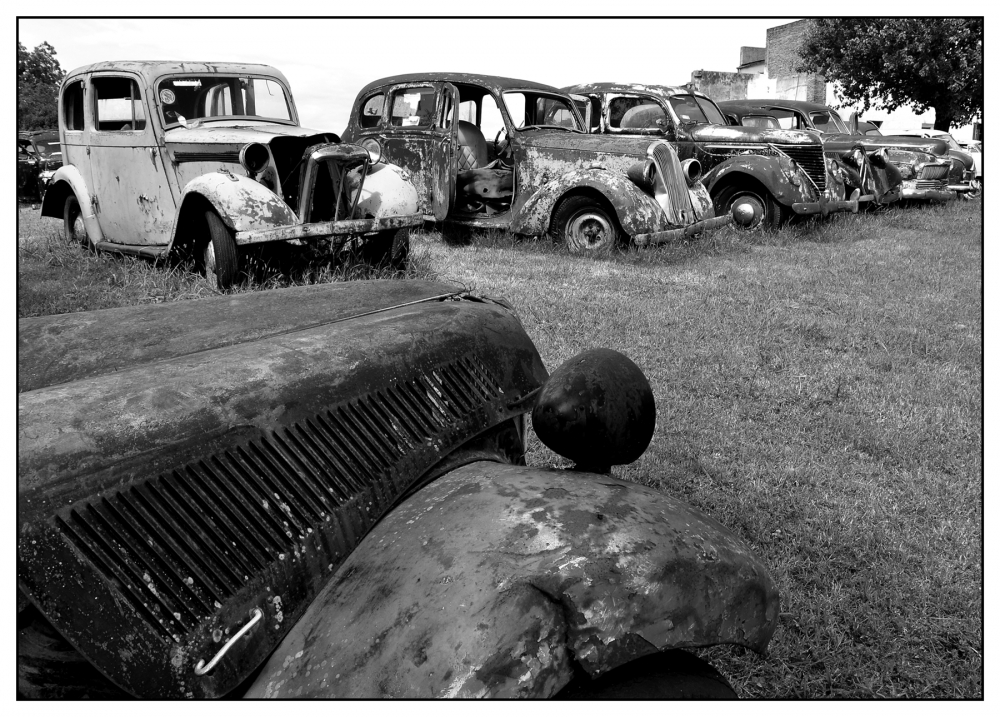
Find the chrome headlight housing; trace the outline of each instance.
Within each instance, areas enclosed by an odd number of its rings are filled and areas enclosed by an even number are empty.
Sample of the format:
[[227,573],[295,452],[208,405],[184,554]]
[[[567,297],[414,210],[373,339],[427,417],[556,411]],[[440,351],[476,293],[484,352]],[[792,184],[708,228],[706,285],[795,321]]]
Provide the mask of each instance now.
[[268,164],[270,160],[270,154],[268,149],[264,144],[253,142],[243,146],[240,151],[239,158],[240,163],[247,171],[249,175],[255,175],[262,171]]
[[361,140],[358,144],[368,152],[371,164],[377,164],[383,160],[382,149],[377,139],[371,137]]

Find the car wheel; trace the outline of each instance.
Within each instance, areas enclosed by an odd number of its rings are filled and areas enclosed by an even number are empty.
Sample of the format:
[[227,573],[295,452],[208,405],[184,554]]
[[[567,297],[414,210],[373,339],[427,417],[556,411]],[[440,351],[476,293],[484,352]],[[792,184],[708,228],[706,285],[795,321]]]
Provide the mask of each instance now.
[[233,233],[223,222],[215,211],[210,210],[205,213],[206,222],[209,236],[202,249],[202,267],[206,280],[212,288],[221,291],[227,291],[235,284],[239,267],[237,249]]
[[612,214],[593,198],[581,195],[576,195],[564,199],[557,207],[553,214],[550,231],[555,242],[563,242],[571,253],[602,253],[608,251],[617,244],[619,235],[616,220]]
[[64,235],[67,242],[80,244],[85,247],[90,247],[90,242],[82,216],[82,211],[78,199],[72,194],[66,198],[64,205]]
[[786,219],[786,209],[775,200],[771,194],[763,190],[744,186],[729,186],[719,193],[714,202],[716,214],[720,216],[727,214],[732,215],[732,224],[736,227],[748,231],[779,229]]
[[649,699],[693,699],[697,700],[714,699],[737,699],[737,694],[721,674],[710,665],[693,655],[682,650],[669,650],[648,655],[620,666],[592,680],[584,676],[578,677],[557,695],[556,699],[606,700]]
[[368,240],[362,250],[362,257],[366,262],[375,267],[387,267],[399,271],[403,271],[407,268],[410,246],[410,228],[406,227],[398,230],[388,230],[380,232],[375,236]]

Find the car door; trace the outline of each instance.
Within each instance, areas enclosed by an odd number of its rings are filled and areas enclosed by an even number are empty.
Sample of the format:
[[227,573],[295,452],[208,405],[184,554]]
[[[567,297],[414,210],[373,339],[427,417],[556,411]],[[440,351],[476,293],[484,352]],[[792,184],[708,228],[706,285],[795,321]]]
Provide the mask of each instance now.
[[[415,82],[390,86],[386,91],[382,117],[376,133],[387,161],[409,170],[412,182],[417,189],[419,211],[439,222],[446,217],[454,202],[456,187],[457,105],[459,96],[456,86],[445,82]],[[360,131],[357,138],[371,136],[370,132]]]
[[90,156],[89,161],[93,195],[97,197],[99,222],[106,241],[128,245],[168,245],[175,211],[174,199],[160,149],[156,140],[141,81],[137,76],[126,73],[104,73],[91,76]]

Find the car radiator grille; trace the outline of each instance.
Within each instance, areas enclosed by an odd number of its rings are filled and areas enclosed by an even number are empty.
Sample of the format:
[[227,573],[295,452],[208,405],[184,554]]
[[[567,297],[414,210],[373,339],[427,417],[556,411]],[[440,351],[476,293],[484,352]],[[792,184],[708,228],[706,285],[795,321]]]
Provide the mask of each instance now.
[[652,157],[657,168],[657,172],[663,183],[662,191],[666,194],[669,206],[664,208],[669,222],[672,226],[685,226],[693,223],[695,219],[687,184],[683,171],[676,153],[670,145],[664,142],[659,142],[653,149]]
[[947,177],[950,169],[949,165],[940,165],[936,166],[933,165],[929,166],[924,166],[921,170],[919,178],[921,180],[930,180],[939,179]]
[[816,185],[820,193],[826,190],[826,169],[825,158],[822,147],[818,146],[776,145],[776,148],[794,160],[805,172]]
[[947,180],[943,179],[927,180],[921,179],[915,181],[916,188],[921,189],[932,189],[947,190]]
[[[186,678],[169,685],[155,684],[156,670],[135,676],[125,673],[112,678],[140,696],[218,695],[232,688],[273,648],[316,593],[377,520],[419,477],[442,458],[441,447],[483,430],[491,423],[486,407],[505,395],[498,381],[480,361],[471,354],[407,380],[396,383],[190,463],[57,512],[54,526],[104,578],[114,604],[127,603],[160,644],[161,660],[169,660]],[[254,606],[265,611],[266,638],[243,660],[232,651],[192,692],[191,664],[177,665],[177,653],[208,660],[219,648],[223,628],[236,630]],[[91,589],[81,584],[81,597]],[[266,605],[259,596],[270,595]]]

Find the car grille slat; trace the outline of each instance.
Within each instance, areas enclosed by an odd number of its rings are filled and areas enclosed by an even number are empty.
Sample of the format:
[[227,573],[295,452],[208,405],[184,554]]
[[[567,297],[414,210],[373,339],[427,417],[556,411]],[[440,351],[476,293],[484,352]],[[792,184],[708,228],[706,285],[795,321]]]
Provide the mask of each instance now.
[[[271,650],[315,594],[381,516],[416,480],[442,458],[441,447],[456,437],[483,430],[497,420],[504,391],[485,365],[460,357],[364,395],[324,407],[317,412],[148,476],[131,477],[119,488],[57,510],[51,524],[87,574],[102,578],[88,589],[133,609],[122,613],[132,635],[149,645],[161,644],[184,650],[187,680],[199,656],[208,658],[218,650],[218,629],[239,626],[253,606],[265,611],[266,638],[249,640],[237,653],[250,649]],[[233,658],[216,666],[213,676],[232,669],[228,690],[252,668]],[[161,658],[169,664],[176,654],[166,651]],[[283,598],[279,602],[263,602],[263,595]],[[208,695],[214,683],[201,682]],[[131,687],[141,693],[140,678]],[[116,636],[102,635],[99,645]]]
[[778,149],[796,162],[816,185],[820,192],[826,191],[826,168],[824,152],[821,146],[774,145]]
[[921,170],[919,178],[921,180],[934,180],[943,178],[948,176],[949,170],[949,165],[941,165],[939,166],[924,166]]

